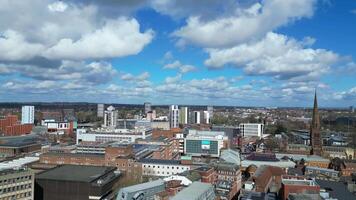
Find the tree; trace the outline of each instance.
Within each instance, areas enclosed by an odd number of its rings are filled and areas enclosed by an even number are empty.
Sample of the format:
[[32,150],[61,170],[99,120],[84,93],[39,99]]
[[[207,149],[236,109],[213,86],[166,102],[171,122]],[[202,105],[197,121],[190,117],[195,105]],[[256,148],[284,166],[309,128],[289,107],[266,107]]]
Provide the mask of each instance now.
[[274,134],[281,134],[282,132],[286,133],[287,132],[287,128],[281,124],[277,124],[276,130],[275,130]]

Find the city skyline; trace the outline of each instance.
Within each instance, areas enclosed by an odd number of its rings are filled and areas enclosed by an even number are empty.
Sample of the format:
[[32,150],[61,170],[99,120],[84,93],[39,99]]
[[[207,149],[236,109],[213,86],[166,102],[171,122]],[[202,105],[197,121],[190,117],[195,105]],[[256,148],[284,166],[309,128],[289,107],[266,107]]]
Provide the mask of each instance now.
[[310,0],[263,0],[222,1],[215,0],[203,1],[169,1],[161,0],[109,1],[71,1],[34,0],[30,2],[22,1],[0,1],[0,102],[86,102],[142,104],[150,101],[154,105],[184,104],[245,106],[312,107],[315,88],[318,92],[319,107],[344,107],[355,106],[356,98],[356,29],[353,25],[356,19],[356,1]]

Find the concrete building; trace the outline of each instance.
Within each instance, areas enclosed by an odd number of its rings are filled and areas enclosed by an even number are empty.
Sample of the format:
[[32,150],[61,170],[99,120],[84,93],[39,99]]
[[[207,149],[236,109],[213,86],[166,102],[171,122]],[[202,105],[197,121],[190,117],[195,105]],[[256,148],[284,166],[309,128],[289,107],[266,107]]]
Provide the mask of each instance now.
[[180,116],[178,105],[171,105],[169,108],[169,114],[170,128],[178,128],[179,126],[179,116]]
[[189,155],[196,156],[207,156],[218,157],[220,156],[220,152],[222,148],[227,148],[228,144],[228,138],[229,137],[225,136],[224,132],[212,131],[207,131],[189,130],[188,134],[184,140],[184,153]]
[[208,111],[203,111],[204,119],[204,123],[209,124],[210,124],[210,117],[211,119],[210,114]]
[[76,143],[78,144],[82,142],[107,142],[114,141],[124,143],[134,143],[136,139],[145,139],[151,137],[152,133],[152,129],[139,128],[137,129],[116,129],[112,130],[100,129],[93,131],[88,131],[84,129],[78,129],[77,132]]
[[48,199],[55,200],[63,200],[74,199],[78,200],[99,199],[113,199],[116,194],[114,191],[118,189],[115,183],[119,180],[120,172],[114,167],[81,166],[69,165],[63,165],[38,174],[37,173],[35,180],[36,185],[35,192],[35,200],[44,200]]
[[28,169],[20,169],[16,170],[12,169],[6,169],[8,170],[4,170],[0,171],[0,199],[15,199],[30,200],[34,200],[34,172]]
[[192,184],[178,193],[170,200],[188,200],[186,199],[193,200],[215,200],[216,197],[215,194],[213,185],[212,185],[208,183],[197,182],[193,182]]
[[334,180],[338,181],[341,173],[338,171],[331,169],[315,167],[307,166],[305,168],[305,175],[310,177],[327,180]]
[[193,114],[193,123],[196,124],[200,124],[201,122],[201,112],[199,111],[194,111]]
[[4,141],[1,143],[0,144],[0,158],[3,157],[12,157],[41,150],[41,144],[35,141],[31,140],[7,140],[9,141]]
[[147,113],[152,111],[152,107],[151,109],[152,104],[148,102],[145,102],[144,105],[144,112],[147,116]]
[[188,107],[181,107],[180,110],[179,120],[179,124],[188,124],[189,120],[189,112]]
[[239,126],[240,132],[241,130],[241,135],[244,137],[257,137],[262,138],[264,133],[264,125],[259,123],[241,123]]
[[102,118],[104,117],[105,105],[103,104],[97,104],[97,117]]
[[77,128],[77,122],[75,121],[58,121],[54,119],[44,119],[46,120],[42,120],[41,125],[47,127],[47,131],[51,133],[56,133],[60,135],[62,134],[73,135],[75,132]]
[[116,128],[117,124],[118,116],[118,112],[113,106],[109,106],[105,112],[104,113],[104,122],[103,127],[114,128]]
[[149,124],[151,124],[151,128],[154,129],[169,130],[170,130],[170,122],[168,121],[153,121]]
[[130,200],[149,199],[153,199],[154,197],[157,193],[165,191],[165,183],[163,180],[159,179],[157,180],[148,182],[131,186],[122,188],[119,191],[116,200]]
[[142,175],[147,176],[156,176],[165,177],[177,174],[190,170],[190,166],[183,165],[177,160],[170,160],[150,159],[142,159],[139,161],[142,165]]
[[21,124],[34,124],[34,118],[35,118],[34,116],[35,110],[34,106],[22,106],[22,113]]
[[214,113],[214,110],[213,106],[207,106],[207,110],[209,114],[210,118],[212,118]]

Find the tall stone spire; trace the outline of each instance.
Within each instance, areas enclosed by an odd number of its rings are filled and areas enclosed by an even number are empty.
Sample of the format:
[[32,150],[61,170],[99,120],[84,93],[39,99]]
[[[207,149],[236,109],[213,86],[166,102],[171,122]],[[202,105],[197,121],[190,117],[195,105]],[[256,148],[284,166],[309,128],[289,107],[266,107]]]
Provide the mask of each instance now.
[[315,90],[314,104],[312,117],[312,121],[310,127],[310,140],[312,149],[311,150],[311,154],[313,155],[317,155],[321,156],[322,152],[322,144],[320,130],[320,119],[318,110],[317,95],[316,91]]

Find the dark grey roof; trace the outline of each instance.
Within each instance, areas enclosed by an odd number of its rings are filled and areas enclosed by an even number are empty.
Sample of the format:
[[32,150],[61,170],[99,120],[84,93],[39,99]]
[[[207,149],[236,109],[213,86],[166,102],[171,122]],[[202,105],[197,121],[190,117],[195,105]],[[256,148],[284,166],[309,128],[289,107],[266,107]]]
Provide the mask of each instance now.
[[[320,186],[321,188],[325,189],[330,193],[330,197],[336,198],[341,200],[354,200],[356,199],[356,195],[354,195],[350,192],[348,191],[347,187],[348,186],[341,182],[332,181],[322,180],[317,179],[316,181]],[[331,190],[331,191],[328,190],[332,189]]]
[[116,169],[115,167],[108,167],[90,166],[68,165],[64,165],[57,167],[36,175],[36,179],[56,180],[61,181],[68,181],[87,182],[91,182],[99,178],[107,173]]

